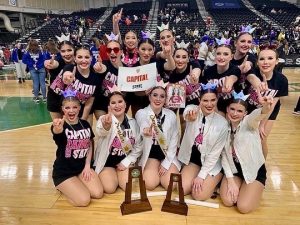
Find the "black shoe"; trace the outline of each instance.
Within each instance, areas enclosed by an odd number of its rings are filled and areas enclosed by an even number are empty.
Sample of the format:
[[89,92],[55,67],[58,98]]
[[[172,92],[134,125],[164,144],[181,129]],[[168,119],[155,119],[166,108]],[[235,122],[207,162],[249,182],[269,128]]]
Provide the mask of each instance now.
[[22,81],[20,77],[18,83],[22,83]]
[[25,84],[25,78],[22,78],[22,80]]

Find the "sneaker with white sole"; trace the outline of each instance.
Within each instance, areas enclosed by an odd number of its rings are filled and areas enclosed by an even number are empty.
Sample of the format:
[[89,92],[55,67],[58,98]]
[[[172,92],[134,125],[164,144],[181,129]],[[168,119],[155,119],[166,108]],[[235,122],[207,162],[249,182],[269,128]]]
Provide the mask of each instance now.
[[296,115],[300,115],[300,111],[293,111],[293,113],[291,114]]
[[47,102],[47,98],[46,97],[42,99],[45,104]]
[[39,103],[40,101],[40,99],[36,97],[34,97],[33,100],[35,103]]

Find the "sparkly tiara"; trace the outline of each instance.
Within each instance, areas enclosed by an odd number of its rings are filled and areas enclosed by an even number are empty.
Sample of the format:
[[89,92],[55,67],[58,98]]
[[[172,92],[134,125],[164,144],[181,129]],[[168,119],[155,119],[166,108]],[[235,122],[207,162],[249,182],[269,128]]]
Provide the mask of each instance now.
[[232,38],[227,39],[223,37],[220,39],[215,38],[216,42],[218,46],[221,45],[228,45],[229,47],[231,39]]
[[62,96],[63,94],[64,98],[71,97],[76,97],[77,91],[78,90],[67,89],[64,91],[62,91]]
[[256,28],[254,27],[253,29],[251,25],[247,25],[249,26],[241,26],[241,32],[246,32],[250,34],[252,34]]
[[246,99],[250,96],[248,95],[244,95],[243,91],[242,91],[238,93],[237,94],[234,90],[232,94],[234,96],[232,97],[236,100],[239,99],[245,101],[246,101]]
[[151,39],[152,40],[154,38],[155,34],[152,34],[148,31],[145,32],[141,31],[141,35],[143,40],[147,39]]
[[158,30],[161,32],[164,30],[168,30],[169,28],[169,23],[166,24],[162,23],[161,26],[157,26]]
[[182,40],[180,43],[176,42],[176,46],[179,50],[179,48],[187,49],[190,44],[190,42],[186,43]]
[[67,36],[62,33],[60,37],[56,35],[55,36],[60,44],[62,42],[65,41],[70,41],[70,34],[67,35]]
[[112,31],[110,35],[105,34],[106,37],[108,41],[118,41],[119,37],[119,35],[115,35]]
[[217,87],[217,85],[213,83],[208,82],[207,84],[201,84],[203,83],[200,84],[203,91],[204,90],[215,90]]

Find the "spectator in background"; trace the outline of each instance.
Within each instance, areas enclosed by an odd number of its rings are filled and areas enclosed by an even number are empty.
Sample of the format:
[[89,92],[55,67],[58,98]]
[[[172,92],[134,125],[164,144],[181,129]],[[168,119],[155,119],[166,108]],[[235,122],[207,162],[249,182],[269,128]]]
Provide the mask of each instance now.
[[19,43],[18,42],[15,46],[15,47],[12,52],[12,63],[13,61],[16,67],[16,71],[19,83],[25,82],[25,81],[26,71],[25,73],[26,65],[22,62],[22,58],[24,53],[24,49],[23,49],[21,44]]

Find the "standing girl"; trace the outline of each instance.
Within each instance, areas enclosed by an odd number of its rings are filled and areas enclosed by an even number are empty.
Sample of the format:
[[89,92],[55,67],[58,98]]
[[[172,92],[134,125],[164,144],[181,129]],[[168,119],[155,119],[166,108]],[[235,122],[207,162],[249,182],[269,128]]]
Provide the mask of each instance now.
[[[61,105],[62,98],[61,94],[61,90],[56,83],[53,83],[57,76],[63,77],[61,73],[65,65],[72,64],[74,64],[74,48],[70,41],[64,41],[60,43],[59,44],[58,46],[59,50],[59,54],[54,55],[54,54],[51,55],[49,59],[45,60],[44,64],[46,69],[48,69],[50,76],[50,85],[48,89],[47,100],[47,108],[50,113],[50,115],[52,119],[57,118],[62,118],[62,114],[60,105]],[[60,81],[62,81],[61,78]]]
[[40,100],[38,97],[39,89],[41,88],[42,93],[43,97],[43,102],[47,102],[46,95],[46,85],[45,83],[46,73],[44,65],[44,61],[45,61],[44,55],[39,46],[37,41],[35,40],[30,40],[27,47],[28,48],[27,52],[23,55],[22,62],[27,65],[33,81],[33,85],[34,95],[33,101],[39,104]]

